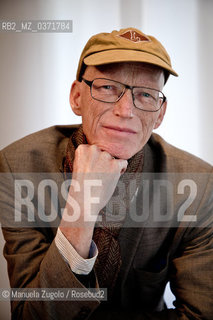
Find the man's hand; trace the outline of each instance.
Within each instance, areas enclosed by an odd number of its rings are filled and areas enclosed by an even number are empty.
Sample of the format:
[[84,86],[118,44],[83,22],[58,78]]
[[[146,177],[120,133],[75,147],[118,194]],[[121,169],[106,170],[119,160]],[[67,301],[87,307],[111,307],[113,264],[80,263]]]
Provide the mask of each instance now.
[[[128,164],[126,160],[118,159],[113,158],[108,152],[100,150],[96,145],[81,145],[76,149],[73,167],[72,179],[67,202],[60,226],[60,229],[82,257],[87,258],[92,238],[95,223],[101,209],[104,208],[111,198],[121,175],[126,169]],[[92,220],[91,223],[90,206],[91,201],[90,197],[90,193],[85,192],[85,184],[89,181],[93,182],[97,181],[99,185],[93,187],[96,199],[98,199],[98,204],[93,205]],[[69,221],[69,216],[75,215],[72,204],[68,199],[74,199],[78,204],[80,208],[80,214],[76,222],[73,222],[71,226],[65,221]]]

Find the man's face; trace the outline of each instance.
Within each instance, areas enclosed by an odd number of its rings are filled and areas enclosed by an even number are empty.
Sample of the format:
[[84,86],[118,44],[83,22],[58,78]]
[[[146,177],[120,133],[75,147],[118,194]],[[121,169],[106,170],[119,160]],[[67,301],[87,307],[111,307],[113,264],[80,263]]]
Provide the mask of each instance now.
[[[158,112],[148,112],[137,109],[133,104],[131,92],[128,88],[120,100],[114,103],[107,103],[94,100],[91,96],[89,87],[83,80],[82,82],[74,81],[71,91],[70,100],[74,112],[78,115],[82,115],[83,130],[89,144],[95,144],[102,150],[106,151],[115,157],[123,159],[128,159],[141,150],[148,140],[153,130],[161,124],[166,108],[166,102]],[[142,86],[162,90],[164,83],[164,75],[162,70],[146,64],[138,63],[118,63],[103,66],[99,68],[91,66],[87,67],[83,77],[88,80],[92,81],[96,78],[105,78],[115,80],[133,86]]]

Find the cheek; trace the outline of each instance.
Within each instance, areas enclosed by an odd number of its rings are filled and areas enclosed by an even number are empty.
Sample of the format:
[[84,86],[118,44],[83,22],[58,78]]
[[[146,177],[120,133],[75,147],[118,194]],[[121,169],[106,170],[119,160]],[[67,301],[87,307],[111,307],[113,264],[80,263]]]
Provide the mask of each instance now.
[[138,117],[140,122],[141,136],[141,143],[144,145],[148,140],[149,139],[152,132],[155,126],[156,122],[158,118],[158,114],[148,113],[143,112],[145,113],[139,115]]
[[94,100],[92,101],[87,102],[87,104],[84,104],[84,108],[82,110],[82,116],[83,130],[85,135],[86,135],[88,142],[91,142],[96,134],[98,128],[99,122],[99,121],[102,117],[103,113],[104,113],[103,108],[101,108],[97,105],[95,101]]
[[154,128],[156,124],[157,120],[159,116],[159,114],[157,113],[153,113],[143,112],[143,114],[139,116],[142,128],[142,130],[152,131]]
[[85,123],[85,125],[89,124],[95,115],[95,110],[93,103],[94,105],[94,101],[89,94],[83,94],[83,99],[82,97],[80,104],[81,102],[81,112],[83,123]]

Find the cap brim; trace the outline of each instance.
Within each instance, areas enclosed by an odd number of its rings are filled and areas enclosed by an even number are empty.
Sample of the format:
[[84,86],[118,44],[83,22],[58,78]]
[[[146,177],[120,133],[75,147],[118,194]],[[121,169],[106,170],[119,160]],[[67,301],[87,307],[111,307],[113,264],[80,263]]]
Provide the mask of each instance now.
[[161,67],[166,70],[170,73],[175,76],[179,76],[178,75],[168,64],[158,57],[152,54],[145,52],[134,50],[127,50],[121,49],[117,50],[115,49],[113,50],[102,51],[100,52],[94,53],[84,58],[84,63],[88,66],[95,66],[112,63],[125,62],[139,62],[146,63],[154,65]]

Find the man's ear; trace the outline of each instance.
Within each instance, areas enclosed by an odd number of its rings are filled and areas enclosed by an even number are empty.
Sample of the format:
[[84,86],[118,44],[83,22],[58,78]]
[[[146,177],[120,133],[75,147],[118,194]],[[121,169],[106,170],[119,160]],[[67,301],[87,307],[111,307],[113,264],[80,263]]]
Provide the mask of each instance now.
[[75,80],[72,85],[71,87],[70,94],[70,104],[73,111],[76,115],[81,116],[80,97],[81,99],[81,82]]
[[157,119],[155,123],[154,129],[157,129],[161,124],[165,115],[166,110],[167,106],[167,99],[163,104],[161,108]]

